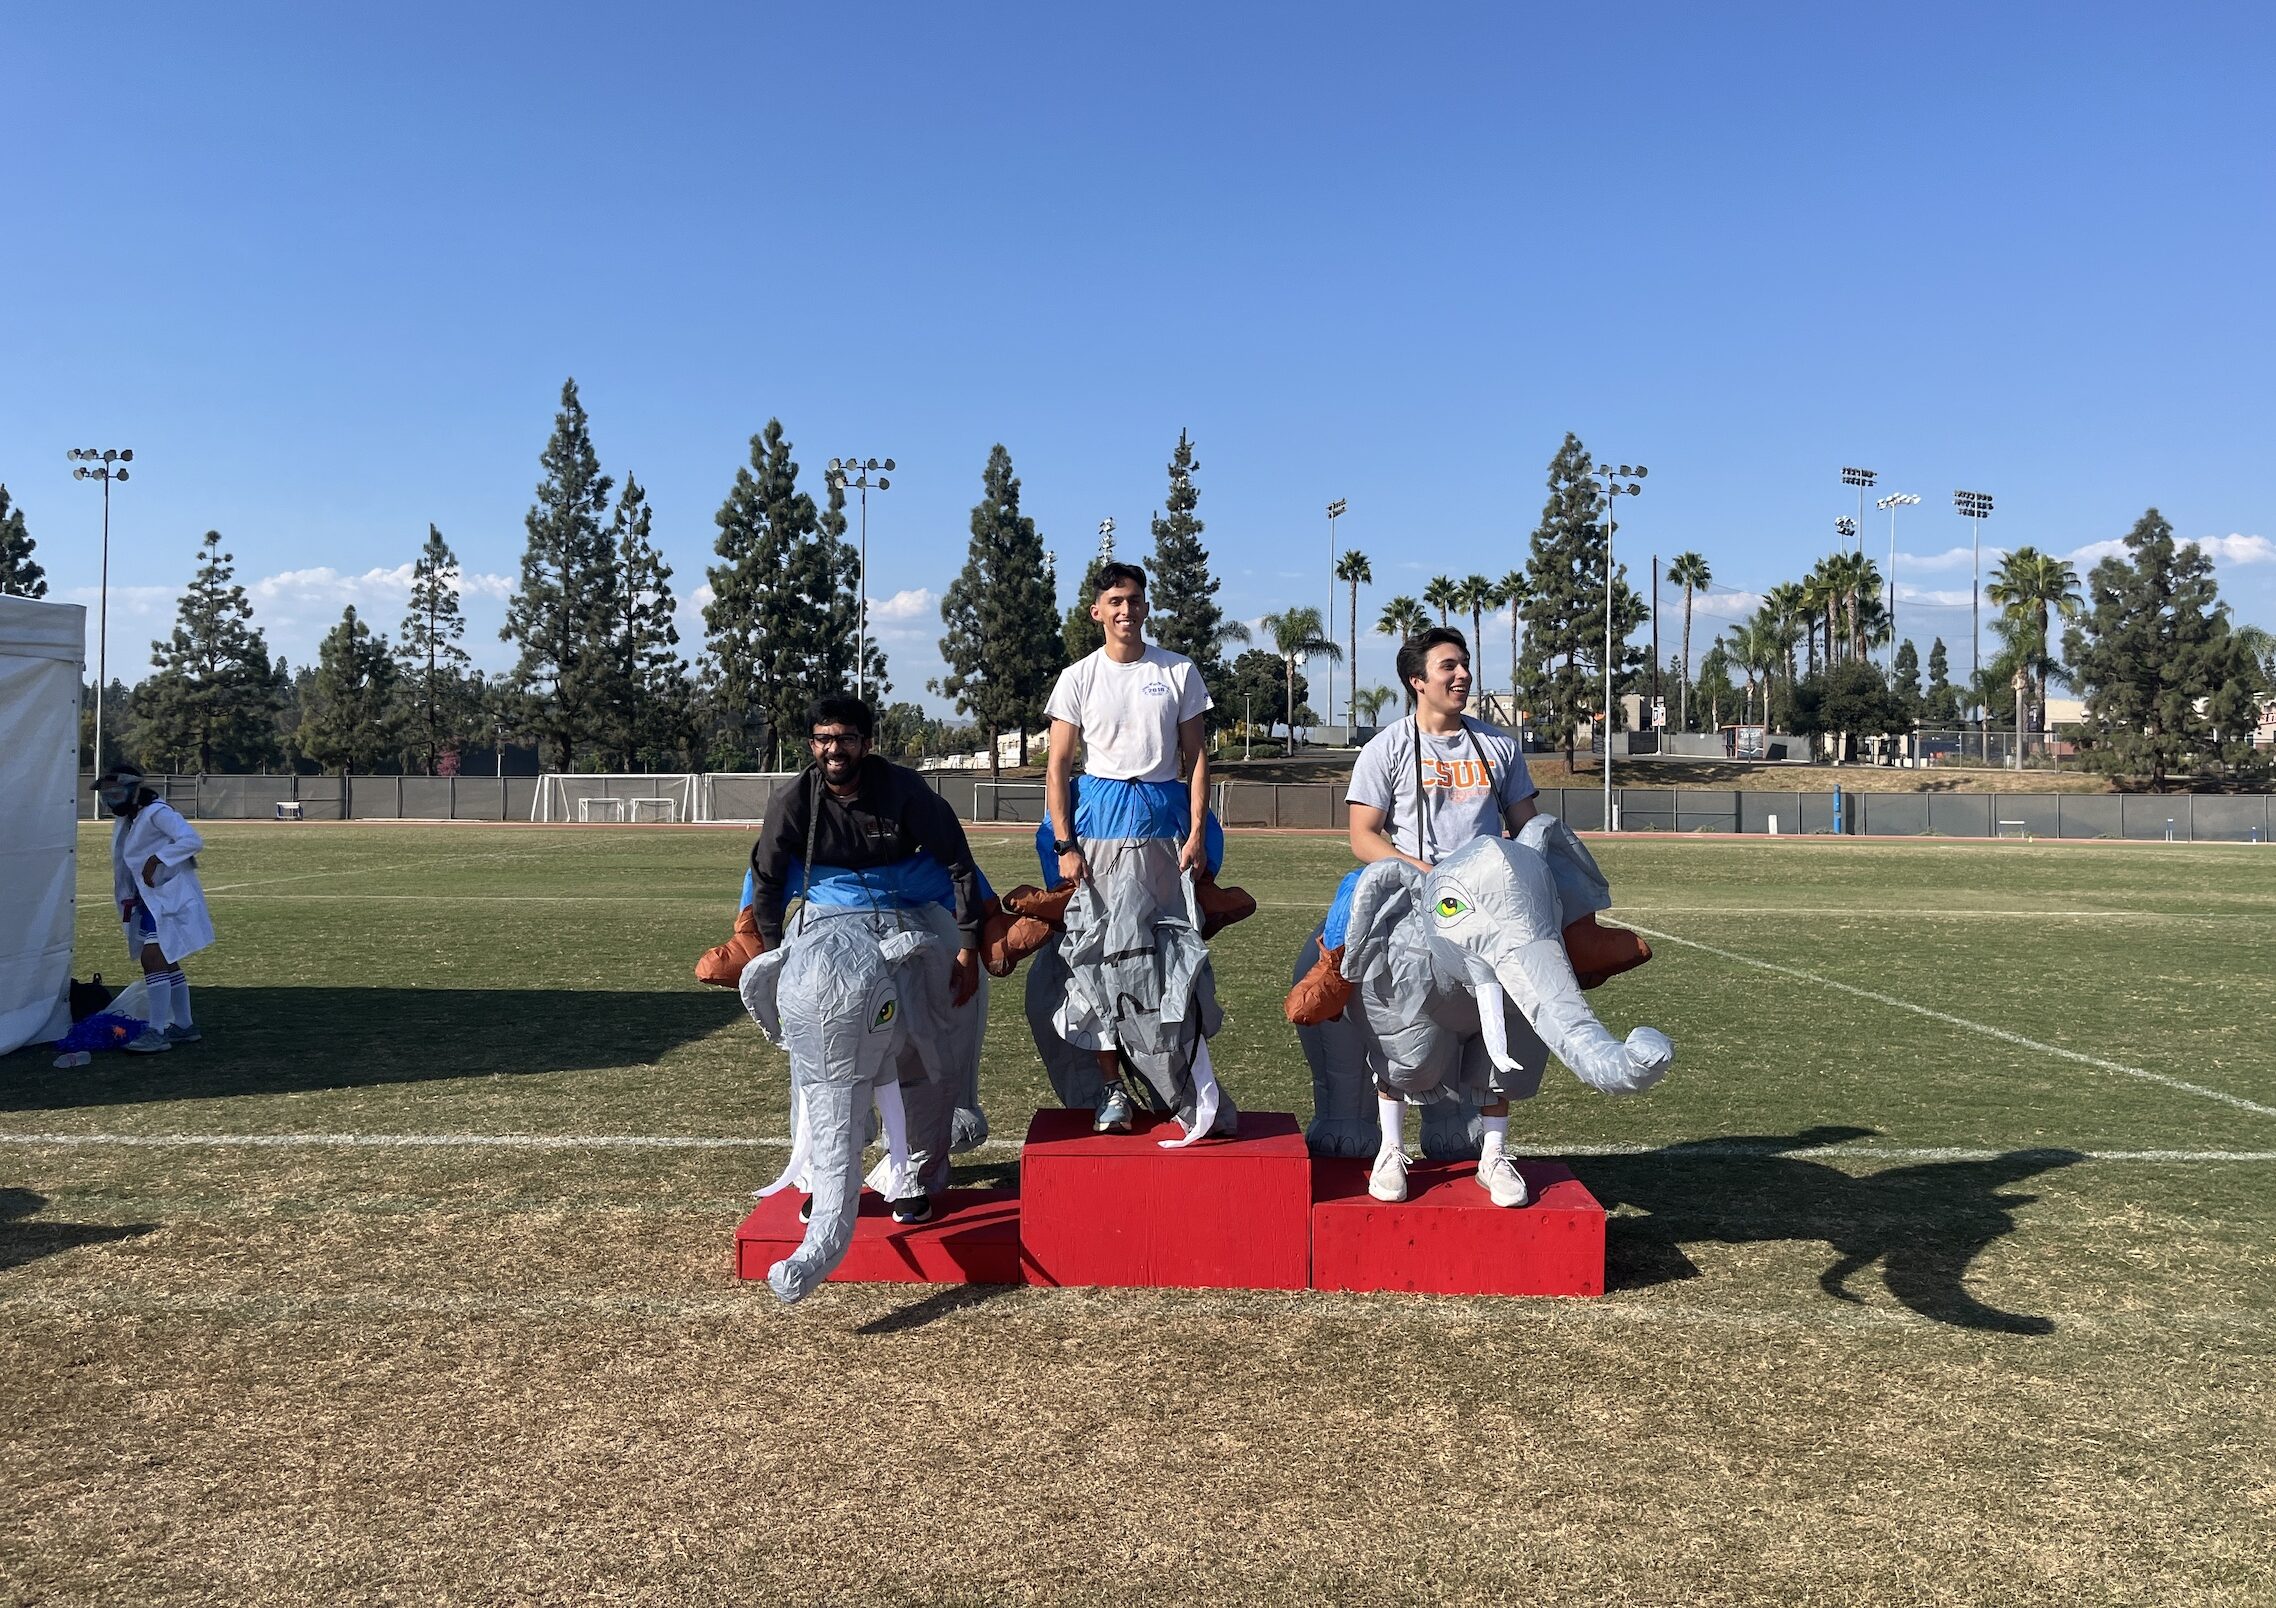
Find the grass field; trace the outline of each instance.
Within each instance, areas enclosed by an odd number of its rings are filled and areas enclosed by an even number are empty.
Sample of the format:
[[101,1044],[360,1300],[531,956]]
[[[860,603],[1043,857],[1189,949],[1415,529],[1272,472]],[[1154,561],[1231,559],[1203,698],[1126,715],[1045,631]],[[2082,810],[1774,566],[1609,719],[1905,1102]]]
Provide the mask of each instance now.
[[[1626,919],[1654,935],[1660,958],[1592,997],[1616,1032],[1649,1021],[1676,1039],[1678,1070],[1642,1099],[1608,1101],[1558,1070],[1512,1124],[1517,1148],[1567,1156],[1614,1216],[1604,1300],[1541,1302],[1332,1295],[829,1287],[791,1312],[727,1276],[731,1225],[782,1157],[784,1070],[727,994],[691,982],[693,956],[725,934],[746,843],[716,830],[213,825],[203,866],[221,944],[189,963],[204,1044],[60,1073],[35,1051],[0,1060],[0,1603],[1337,1601],[1347,1603],[2276,1603],[2276,851],[2245,847],[1627,840],[1597,845]],[[1245,1107],[1309,1110],[1309,1077],[1278,1011],[1290,962],[1348,857],[1332,838],[1236,836],[1228,871],[1263,907],[1215,946],[1228,1023],[1215,1059]],[[1012,981],[996,990],[984,1092],[999,1138],[963,1176],[1008,1179],[1027,1111],[1047,1097]],[[80,971],[126,969],[107,907],[106,840],[82,838]],[[1026,844],[994,830],[976,840],[1000,885],[1033,876]]]

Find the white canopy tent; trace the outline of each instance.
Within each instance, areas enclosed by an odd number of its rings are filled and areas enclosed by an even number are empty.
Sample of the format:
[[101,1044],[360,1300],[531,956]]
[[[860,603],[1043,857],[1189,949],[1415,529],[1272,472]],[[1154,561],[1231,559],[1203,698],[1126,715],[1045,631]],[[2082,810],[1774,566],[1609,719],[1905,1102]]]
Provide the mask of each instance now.
[[73,944],[80,699],[84,662],[85,608],[0,595],[0,1054],[41,1038],[67,991]]

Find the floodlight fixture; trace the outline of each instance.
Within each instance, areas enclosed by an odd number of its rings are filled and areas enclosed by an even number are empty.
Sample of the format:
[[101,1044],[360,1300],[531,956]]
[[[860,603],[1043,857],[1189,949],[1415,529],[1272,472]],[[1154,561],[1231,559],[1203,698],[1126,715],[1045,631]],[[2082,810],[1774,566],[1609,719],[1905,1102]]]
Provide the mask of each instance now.
[[868,599],[866,571],[866,511],[867,493],[871,488],[882,492],[890,489],[891,479],[871,473],[881,469],[891,471],[895,466],[893,460],[850,455],[829,460],[828,477],[831,484],[840,491],[851,489],[859,494],[859,560],[857,576],[856,695],[863,696],[866,683],[867,615]]
[[1867,469],[1844,466],[1841,471],[1842,483],[1849,486],[1868,487],[1875,485],[1878,472]]
[[1990,515],[1993,505],[1992,495],[1980,491],[1954,490],[1955,511],[1971,521],[1971,548],[1972,570],[1971,605],[1971,694],[1980,678],[1980,539],[1981,521]]
[[131,449],[78,448],[67,451],[67,460],[77,463],[72,476],[79,480],[100,480],[103,484],[103,502],[94,739],[94,765],[99,771],[105,763],[104,735],[105,699],[107,688],[107,620],[110,483],[130,480],[130,472],[124,466],[134,458]]
[[1603,827],[1607,831],[1613,830],[1612,783],[1612,683],[1614,652],[1614,612],[1613,511],[1618,495],[1640,495],[1640,481],[1649,472],[1644,466],[1622,464],[1616,467],[1606,464],[1593,471],[1605,475],[1605,635],[1602,671],[1604,703],[1603,730]]
[[[1336,571],[1339,555],[1335,522],[1347,511],[1347,499],[1337,498],[1327,504],[1325,510],[1328,528],[1327,610],[1323,616],[1326,636],[1333,641],[1336,598]],[[1328,721],[1332,724],[1334,717],[1334,679],[1332,673],[1328,676],[1326,700]],[[1355,667],[1351,673],[1356,677]]]
[[1897,638],[1896,623],[1895,575],[1897,510],[1902,507],[1917,505],[1922,500],[1917,494],[1893,493],[1876,499],[1876,507],[1890,513],[1890,535],[1889,566],[1885,581],[1886,611],[1889,623],[1890,665],[1893,670]]

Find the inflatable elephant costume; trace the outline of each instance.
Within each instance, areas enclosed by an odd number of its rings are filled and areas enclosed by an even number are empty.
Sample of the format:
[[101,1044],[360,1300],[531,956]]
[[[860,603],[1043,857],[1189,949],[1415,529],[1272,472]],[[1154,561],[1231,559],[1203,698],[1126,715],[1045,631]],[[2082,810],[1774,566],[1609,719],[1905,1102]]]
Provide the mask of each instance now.
[[1067,1107],[1097,1106],[1102,1093],[1096,1051],[1117,1050],[1133,1094],[1154,1110],[1172,1114],[1189,1136],[1236,1134],[1239,1115],[1231,1096],[1208,1070],[1206,1042],[1223,1023],[1192,883],[1177,867],[1175,841],[1152,839],[1089,843],[1093,879],[1078,888],[1065,909],[1065,936],[1032,959],[1025,1000],[1031,1028],[1056,1094]]
[[1391,858],[1368,866],[1356,887],[1341,971],[1357,987],[1353,1010],[1299,1033],[1314,1074],[1316,1117],[1307,1135],[1314,1153],[1370,1157],[1378,1152],[1377,1087],[1424,1107],[1424,1152],[1446,1157],[1477,1153],[1465,1116],[1476,1104],[1534,1096],[1551,1050],[1583,1081],[1609,1094],[1635,1093],[1656,1083],[1673,1064],[1673,1046],[1659,1030],[1640,1026],[1623,1042],[1611,1036],[1584,1000],[1561,934],[1566,925],[1611,906],[1609,887],[1585,845],[1554,816],[1535,816],[1514,839],[1478,838],[1425,872]]
[[781,947],[751,959],[738,980],[742,1001],[767,1038],[789,1055],[794,1115],[792,1157],[782,1176],[761,1194],[803,1184],[812,1197],[812,1214],[800,1248],[768,1271],[768,1284],[785,1303],[799,1300],[838,1266],[851,1244],[861,1185],[861,1163],[873,1103],[882,1117],[889,1152],[870,1182],[891,1199],[945,1188],[958,1094],[954,1072],[976,1060],[971,1044],[986,1024],[986,988],[964,1009],[951,1008],[951,974],[957,941],[952,916],[935,905],[905,910],[812,912],[794,927]]

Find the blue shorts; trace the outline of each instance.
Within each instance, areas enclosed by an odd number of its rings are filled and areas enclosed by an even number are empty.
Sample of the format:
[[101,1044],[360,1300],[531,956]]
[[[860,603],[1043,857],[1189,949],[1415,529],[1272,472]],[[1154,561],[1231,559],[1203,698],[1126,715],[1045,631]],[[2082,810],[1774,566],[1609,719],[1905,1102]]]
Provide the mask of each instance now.
[[[1077,775],[1073,780],[1076,837],[1091,840],[1128,839],[1185,839],[1190,823],[1190,789],[1185,781],[1144,782]],[[1053,828],[1047,813],[1036,832],[1036,850],[1046,889],[1057,888],[1061,884]],[[1206,864],[1214,877],[1223,863],[1224,833],[1212,810],[1205,815],[1204,834]]]

